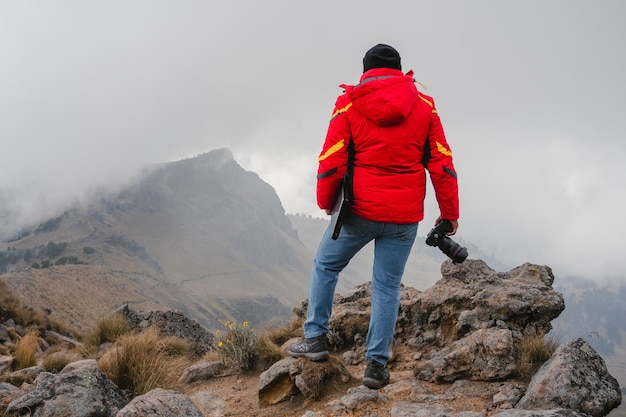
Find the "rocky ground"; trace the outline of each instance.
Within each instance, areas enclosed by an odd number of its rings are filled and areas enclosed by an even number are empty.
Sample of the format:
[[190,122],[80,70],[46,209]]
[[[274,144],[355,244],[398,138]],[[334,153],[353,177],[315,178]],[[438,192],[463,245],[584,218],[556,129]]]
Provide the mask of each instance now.
[[[351,389],[359,388],[367,390],[360,382],[366,365],[346,366],[353,378],[345,383],[336,380],[326,391],[321,399],[306,399],[300,394],[293,395],[292,400],[265,407],[259,405],[259,373],[226,371],[221,376],[189,386],[189,395],[200,391],[209,390],[225,401],[223,416],[282,417],[292,417],[303,416],[309,411],[317,412],[316,416],[335,416],[334,407]],[[416,387],[407,381],[414,381],[413,372],[409,370],[395,371],[392,367],[390,385],[378,391],[386,397],[389,401],[366,401],[367,396],[349,412],[349,416],[373,416],[386,417],[391,416],[392,405],[397,402],[408,401]],[[452,412],[473,411],[486,413],[491,404],[490,400],[478,397],[464,397],[451,401],[447,400],[439,402]],[[431,404],[436,404],[436,394],[443,395],[452,384],[435,384],[421,381],[415,383],[422,387],[423,391],[433,393]],[[339,354],[332,354],[338,360],[342,359]]]
[[[53,417],[46,410],[64,406],[65,415],[90,417],[76,412],[97,398],[110,409],[108,416],[140,417],[150,415],[184,415],[192,417],[251,416],[270,417],[402,417],[415,415],[461,417],[554,417],[605,416],[622,402],[619,383],[610,375],[602,358],[581,338],[561,344],[535,364],[539,369],[525,374],[521,354],[524,341],[538,340],[546,353],[544,335],[550,328],[550,323],[564,308],[563,297],[552,288],[553,276],[548,267],[526,264],[506,273],[496,273],[480,261],[467,261],[462,265],[444,264],[442,280],[424,292],[404,287],[390,364],[391,383],[380,390],[370,390],[361,385],[365,354],[364,335],[367,330],[371,292],[369,284],[358,286],[349,295],[336,297],[328,335],[330,345],[337,348],[326,361],[314,362],[286,357],[285,348],[296,339],[278,342],[284,358],[261,356],[253,371],[242,371],[240,367],[230,368],[213,357],[214,336],[179,312],[136,312],[124,307],[119,311],[134,333],[149,335],[156,327],[158,337],[178,336],[187,339],[200,361],[187,365],[179,381],[180,393],[158,388],[132,399],[109,380],[98,365],[106,365],[105,357],[68,364],[57,376],[36,366],[11,373],[12,356],[0,356],[0,373],[8,381],[25,381],[14,386],[0,383],[0,405],[4,402],[11,413],[34,409],[39,417]],[[10,318],[0,325],[0,338],[10,345],[29,339]],[[159,342],[148,338],[151,345],[142,345],[141,357]],[[307,308],[304,302],[302,308],[293,310],[299,318]],[[41,347],[45,340],[29,336]],[[533,379],[524,382],[518,378],[524,374]],[[158,407],[163,413],[153,412]]]

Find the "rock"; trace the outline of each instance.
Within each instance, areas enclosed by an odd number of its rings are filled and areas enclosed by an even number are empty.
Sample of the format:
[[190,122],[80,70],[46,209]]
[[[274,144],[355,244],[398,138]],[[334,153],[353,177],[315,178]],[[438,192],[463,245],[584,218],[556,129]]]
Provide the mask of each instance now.
[[83,359],[85,360],[80,360],[69,363],[59,372],[61,374],[70,373],[82,368],[86,367],[97,368],[97,363],[95,359]]
[[40,366],[34,366],[19,370],[9,373],[5,379],[12,384],[17,386],[24,383],[31,384],[38,376],[40,374],[46,370]]
[[4,355],[0,355],[0,375],[10,372],[11,368],[12,365],[14,360],[12,356]]
[[57,375],[46,372],[39,374],[35,381],[34,388],[21,397],[10,403],[7,408],[7,412],[15,412],[19,414],[25,412],[34,417],[68,416],[77,417],[113,417],[129,400],[129,395],[115,386],[99,368],[89,367],[84,367],[75,371]]
[[4,382],[0,382],[0,415],[4,415],[4,412],[9,404],[10,403],[23,395],[25,392],[11,384]]
[[190,417],[204,417],[198,408],[189,397],[179,392],[157,388],[143,395],[136,397],[127,405],[118,412],[114,417],[177,417],[181,416]]
[[68,345],[73,348],[83,346],[83,344],[72,338],[67,336],[62,335],[56,332],[48,330],[44,331],[44,336],[53,339],[58,342],[62,342]]
[[511,382],[509,383],[503,383],[500,390],[491,398],[495,407],[503,409],[509,409],[514,407],[518,402],[523,395],[525,391],[525,387],[520,384]]
[[589,417],[585,414],[582,414],[578,412],[573,410],[564,409],[558,408],[560,409],[544,410],[535,410],[531,411],[521,410],[507,410],[491,415],[491,417]]
[[220,417],[224,414],[224,410],[227,408],[227,403],[216,394],[207,390],[203,390],[205,391],[200,391],[190,396],[192,400],[198,407],[205,417]]
[[299,392],[307,399],[316,399],[322,396],[326,388],[331,387],[337,382],[345,383],[350,380],[351,376],[343,364],[331,356],[327,361],[314,362],[303,359],[287,358],[278,362],[262,373],[259,379],[259,403],[264,407],[287,400]]
[[278,361],[267,370],[261,373],[259,380],[259,388],[258,392],[260,405],[264,407],[277,404],[288,399],[296,393],[296,388],[289,371],[291,364],[297,359],[289,357]]
[[214,336],[207,330],[195,321],[184,316],[181,312],[173,311],[160,311],[138,312],[130,309],[128,305],[125,305],[116,311],[121,313],[125,320],[133,331],[142,331],[149,327],[154,327],[158,329],[160,334],[164,336],[175,336],[189,341],[195,354],[201,356],[208,352],[213,346]]
[[370,389],[364,386],[361,386],[349,389],[346,395],[338,400],[328,404],[332,408],[334,415],[351,414],[360,406],[367,402],[380,403],[389,401],[387,396],[376,390]]
[[564,408],[577,411],[596,417],[604,416],[621,404],[622,396],[619,384],[616,379],[609,374],[604,361],[585,340],[578,338],[566,344],[559,346],[552,356],[537,372],[533,377],[525,394],[517,404],[515,408],[530,410],[542,410],[556,408]]
[[506,378],[516,371],[519,341],[524,334],[547,333],[551,328],[550,321],[558,316],[565,308],[563,296],[551,287],[554,278],[550,267],[525,264],[506,273],[492,271],[482,260],[469,259],[459,265],[446,260],[442,265],[443,278],[423,292],[414,293],[412,297],[403,297],[398,322],[403,331],[397,337],[396,343],[405,343],[421,354],[415,368],[415,375],[421,379],[433,381],[453,381],[457,379],[488,381]]
[[4,344],[5,343],[11,342],[11,338],[9,337],[8,328],[9,327],[4,324],[0,323],[0,345]]
[[188,384],[199,381],[203,381],[211,378],[219,374],[225,367],[223,363],[219,361],[214,361],[212,362],[205,362],[197,364],[192,365],[185,369],[182,375],[179,380],[180,383],[184,383]]
[[320,413],[315,411],[309,410],[308,410],[300,417],[321,417]]
[[458,413],[452,412],[442,405],[438,404],[418,404],[410,402],[401,402],[394,403],[391,409],[390,417],[485,417],[485,415],[479,412],[460,412]]
[[418,362],[414,369],[415,375],[420,379],[435,382],[450,382],[465,377],[473,380],[486,381],[500,380],[512,374],[516,369],[516,347],[513,334],[510,330],[492,328],[476,330],[466,337],[458,340],[451,344],[450,347],[432,351],[428,359]]

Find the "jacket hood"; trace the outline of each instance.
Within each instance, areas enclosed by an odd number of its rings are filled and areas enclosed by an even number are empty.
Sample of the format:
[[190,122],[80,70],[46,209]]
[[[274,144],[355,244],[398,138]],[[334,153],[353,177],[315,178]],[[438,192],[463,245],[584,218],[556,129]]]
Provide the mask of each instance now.
[[399,70],[384,68],[378,68],[367,71],[363,74],[358,85],[354,86],[343,86],[352,103],[353,109],[359,112],[378,126],[392,126],[402,123],[411,112],[418,98],[418,91],[414,83],[412,70],[405,74]]

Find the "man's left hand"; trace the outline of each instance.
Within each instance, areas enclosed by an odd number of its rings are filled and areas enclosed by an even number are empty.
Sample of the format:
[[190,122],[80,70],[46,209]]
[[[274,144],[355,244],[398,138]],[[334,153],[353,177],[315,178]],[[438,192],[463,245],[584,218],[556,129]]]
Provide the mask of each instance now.
[[[452,226],[452,228],[453,228],[451,232],[446,233],[446,235],[451,236],[455,235],[458,228],[458,220],[448,220]],[[436,220],[435,225],[439,224],[441,221],[446,220],[439,217]]]

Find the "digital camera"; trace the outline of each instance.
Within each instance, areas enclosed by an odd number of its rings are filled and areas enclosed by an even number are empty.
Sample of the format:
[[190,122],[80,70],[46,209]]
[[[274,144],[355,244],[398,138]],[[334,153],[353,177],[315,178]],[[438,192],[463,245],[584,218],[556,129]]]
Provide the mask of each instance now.
[[447,220],[443,220],[435,226],[428,234],[426,240],[426,245],[437,247],[455,263],[461,263],[468,257],[468,252],[466,248],[461,246],[446,235],[446,233],[451,232],[453,228],[452,224]]

